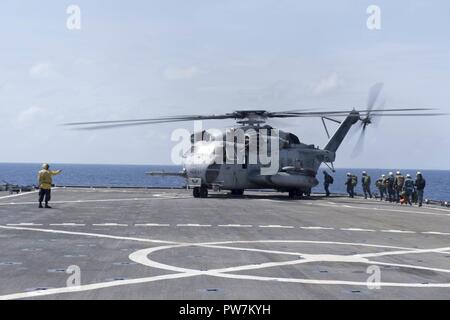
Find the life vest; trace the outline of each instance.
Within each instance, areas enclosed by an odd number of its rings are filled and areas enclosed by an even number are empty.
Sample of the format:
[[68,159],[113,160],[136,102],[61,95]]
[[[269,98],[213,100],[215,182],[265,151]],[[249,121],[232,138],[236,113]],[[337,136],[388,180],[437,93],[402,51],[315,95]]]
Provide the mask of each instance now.
[[351,179],[352,185],[353,186],[355,187],[357,184],[358,180],[357,176],[352,176],[352,181]]
[[397,188],[399,188],[403,187],[405,181],[405,177],[401,175],[398,175],[396,178],[395,183]]
[[404,189],[406,192],[410,192],[414,191],[414,181],[411,179],[406,179],[404,183]]

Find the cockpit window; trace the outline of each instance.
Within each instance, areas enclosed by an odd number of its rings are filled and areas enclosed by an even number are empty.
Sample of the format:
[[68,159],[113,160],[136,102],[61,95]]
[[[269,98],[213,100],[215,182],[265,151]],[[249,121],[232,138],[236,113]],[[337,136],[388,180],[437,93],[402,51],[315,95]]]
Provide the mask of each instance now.
[[290,132],[287,136],[287,141],[288,139],[289,144],[300,144],[300,142],[299,138],[295,135],[291,133]]

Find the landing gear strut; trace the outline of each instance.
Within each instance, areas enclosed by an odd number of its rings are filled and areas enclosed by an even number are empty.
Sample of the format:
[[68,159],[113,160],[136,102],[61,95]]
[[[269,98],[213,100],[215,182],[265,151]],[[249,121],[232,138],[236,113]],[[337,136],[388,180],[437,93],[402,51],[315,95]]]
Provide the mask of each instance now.
[[194,187],[193,190],[193,197],[196,198],[207,198],[208,196],[208,191],[207,187],[203,187],[204,186],[200,187]]
[[294,199],[298,199],[302,197],[303,196],[303,192],[301,190],[297,189],[291,189],[293,190],[289,190],[289,198]]

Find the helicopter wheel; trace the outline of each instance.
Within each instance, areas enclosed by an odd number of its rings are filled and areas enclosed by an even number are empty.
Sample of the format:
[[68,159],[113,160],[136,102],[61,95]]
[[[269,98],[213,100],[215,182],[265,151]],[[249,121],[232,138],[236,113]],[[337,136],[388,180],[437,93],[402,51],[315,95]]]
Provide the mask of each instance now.
[[294,199],[299,199],[303,196],[303,192],[301,190],[297,189],[291,189],[293,190],[289,190],[289,198]]
[[194,187],[193,190],[193,197],[196,198],[200,198],[200,188],[198,187]]
[[231,195],[234,196],[243,196],[244,192],[244,189],[234,189],[232,190],[231,191]]
[[208,191],[207,187],[203,187],[199,188],[199,194],[200,198],[207,198],[208,196]]

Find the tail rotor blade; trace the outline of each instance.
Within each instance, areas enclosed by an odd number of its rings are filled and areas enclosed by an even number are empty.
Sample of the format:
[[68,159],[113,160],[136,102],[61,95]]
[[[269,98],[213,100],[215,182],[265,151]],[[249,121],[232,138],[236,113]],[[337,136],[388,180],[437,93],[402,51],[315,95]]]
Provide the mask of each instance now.
[[377,83],[370,88],[369,95],[367,105],[367,110],[368,108],[369,112],[372,110],[376,103],[383,87],[384,85],[384,84],[380,82],[381,83]]
[[366,131],[366,127],[363,127],[363,129],[361,129],[361,132],[357,142],[351,155],[354,158],[359,156],[364,150],[364,146]]

